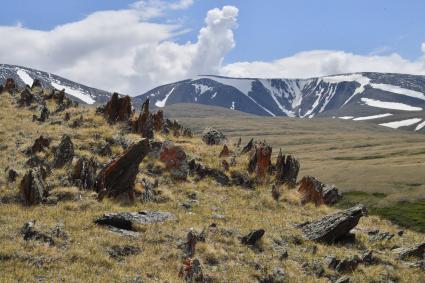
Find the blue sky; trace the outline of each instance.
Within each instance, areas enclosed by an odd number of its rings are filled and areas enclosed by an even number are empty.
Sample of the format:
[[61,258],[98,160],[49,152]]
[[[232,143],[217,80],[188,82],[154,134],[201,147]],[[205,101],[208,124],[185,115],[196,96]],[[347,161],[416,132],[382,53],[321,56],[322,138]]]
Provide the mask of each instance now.
[[[272,60],[302,51],[317,49],[341,50],[362,54],[381,54],[396,52],[404,57],[412,59],[421,55],[420,45],[425,39],[425,1],[417,0],[404,1],[384,0],[369,0],[343,1],[337,0],[313,1],[299,0],[295,1],[273,0],[264,1],[258,0],[220,1],[214,0],[198,0],[187,10],[168,13],[167,17],[159,18],[154,21],[182,21],[184,26],[192,30],[178,38],[177,42],[195,41],[198,31],[203,25],[206,12],[211,9],[225,5],[235,5],[239,10],[238,22],[239,26],[235,33],[236,46],[225,58],[225,62],[261,60]],[[15,0],[2,3],[2,10],[7,12],[0,17],[0,25],[13,25],[20,22],[26,27],[37,29],[48,30],[58,25],[80,20],[89,14],[99,10],[124,9],[136,1],[129,0],[37,0]]]
[[0,20],[0,36],[8,39],[0,42],[0,62],[23,65],[55,73],[97,87],[107,89],[114,87],[121,91],[133,93],[163,84],[205,73],[242,77],[308,77],[350,72],[371,71],[408,73],[425,75],[425,1],[365,0],[348,1],[334,0],[311,1],[303,0],[292,1],[278,0],[71,0],[15,0],[2,3],[2,16]]

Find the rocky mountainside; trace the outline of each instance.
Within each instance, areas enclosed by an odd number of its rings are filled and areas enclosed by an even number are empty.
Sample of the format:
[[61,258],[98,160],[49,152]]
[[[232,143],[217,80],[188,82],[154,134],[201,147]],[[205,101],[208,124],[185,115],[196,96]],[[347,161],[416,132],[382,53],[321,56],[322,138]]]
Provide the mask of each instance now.
[[307,79],[275,79],[233,78],[214,76],[201,76],[155,88],[142,95],[134,98],[134,102],[139,104],[147,98],[151,99],[156,107],[180,103],[194,103],[217,106],[263,116],[284,116],[304,118],[325,117],[333,117],[358,121],[368,121],[392,128],[410,127],[415,131],[425,131],[425,76],[377,73],[355,73]]
[[151,112],[149,99],[144,102],[140,111],[133,111],[130,98],[115,95],[102,107],[79,107],[64,96],[63,92],[44,89],[39,86],[20,88],[9,78],[0,92],[0,157],[0,217],[1,229],[0,282],[54,282],[58,280],[66,282],[260,282],[421,282],[424,277],[425,243],[423,234],[368,215],[368,207],[359,203],[342,210],[333,206],[345,199],[339,188],[313,176],[302,176],[299,169],[310,166],[293,153],[274,148],[267,141],[231,139],[218,129],[208,127],[197,137],[191,130],[177,121],[168,119],[162,109]]
[[29,68],[14,65],[0,64],[0,84],[3,84],[7,78],[12,78],[18,86],[22,88],[26,85],[32,86],[35,79],[39,80],[43,88],[53,88],[59,90],[65,90],[66,95],[71,99],[80,103],[87,104],[103,103],[110,99],[111,93],[101,90],[89,87],[69,80],[53,74]]

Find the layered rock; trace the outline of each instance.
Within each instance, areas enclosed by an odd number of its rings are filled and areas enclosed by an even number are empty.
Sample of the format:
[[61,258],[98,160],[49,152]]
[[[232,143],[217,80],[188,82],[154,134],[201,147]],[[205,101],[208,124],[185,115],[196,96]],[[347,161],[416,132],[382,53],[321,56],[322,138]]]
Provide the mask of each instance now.
[[31,92],[31,91],[26,88],[21,92],[20,97],[18,101],[18,105],[21,107],[26,106],[30,106],[32,103],[34,99],[34,95]]
[[96,184],[96,176],[97,164],[93,158],[89,159],[83,157],[78,160],[73,169],[71,176],[71,178],[74,184],[83,189],[94,189]]
[[110,101],[106,104],[104,108],[99,111],[103,112],[107,119],[110,123],[120,122],[124,122],[129,120],[131,116],[132,112],[131,100],[129,96],[119,97],[118,93],[114,93],[111,98]]
[[258,176],[263,177],[270,171],[271,161],[272,148],[271,146],[264,143],[260,143],[255,147],[255,151],[251,156],[248,166],[248,171],[249,173],[253,173],[255,172]]
[[30,169],[25,175],[21,181],[20,185],[20,189],[21,195],[26,206],[27,205],[34,205],[42,203],[48,195],[47,186],[44,180],[43,172],[37,168],[35,169]]
[[174,216],[170,213],[166,212],[152,211],[142,211],[140,212],[130,212],[112,213],[108,213],[96,218],[94,222],[99,225],[102,225],[130,231],[137,231],[137,226],[151,224],[160,223],[165,221],[174,219]]
[[300,167],[299,161],[294,157],[290,155],[287,156],[283,155],[281,151],[280,150],[276,163],[276,180],[278,183],[282,183],[287,184],[290,186],[295,186],[296,184],[299,171]]
[[221,185],[226,186],[230,184],[230,178],[223,172],[218,169],[205,166],[204,164],[198,163],[193,159],[189,162],[189,167],[191,175],[195,175],[200,179],[202,179],[206,177],[210,177],[215,180],[215,181]]
[[254,149],[254,139],[251,139],[245,146],[240,153],[240,155],[242,155],[248,153],[253,149]]
[[137,143],[130,146],[126,151],[111,162],[102,169],[97,176],[96,187],[99,194],[99,198],[101,199],[105,196],[113,197],[117,197],[122,194],[128,194],[132,199],[134,196],[134,185],[136,176],[139,172],[139,165],[148,153],[150,148],[148,139],[143,139]]
[[55,168],[60,168],[71,162],[74,156],[74,147],[70,137],[68,135],[64,135],[62,138],[60,143],[54,155],[53,166]]
[[305,235],[305,237],[311,240],[328,243],[332,243],[336,242],[340,240],[344,237],[357,225],[359,221],[362,216],[367,215],[367,209],[362,205],[360,204],[346,210],[325,216],[319,219],[312,222],[306,222],[298,226]]
[[160,160],[164,163],[166,168],[174,178],[181,179],[185,179],[189,172],[189,168],[186,154],[182,148],[182,147],[174,145],[171,141],[165,141],[162,145],[160,153]]
[[153,131],[154,127],[154,123],[152,115],[149,112],[149,99],[148,99],[143,103],[141,112],[137,120],[132,122],[132,131],[136,133],[141,134],[142,137],[151,139],[155,136]]
[[321,205],[323,204],[328,205],[332,205],[338,202],[338,201],[342,196],[336,187],[332,185],[327,185],[321,182],[315,178],[311,176],[305,176],[300,182],[298,190],[301,193],[302,197],[301,203],[313,202],[316,205]]

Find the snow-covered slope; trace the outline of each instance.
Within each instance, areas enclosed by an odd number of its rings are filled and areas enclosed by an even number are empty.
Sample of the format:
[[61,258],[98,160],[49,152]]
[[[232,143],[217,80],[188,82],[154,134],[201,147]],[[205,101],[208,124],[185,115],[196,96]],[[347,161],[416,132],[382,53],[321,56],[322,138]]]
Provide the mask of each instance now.
[[104,91],[89,87],[66,79],[53,74],[32,69],[13,65],[0,64],[0,84],[3,84],[7,78],[13,78],[20,87],[27,85],[31,86],[34,79],[38,79],[44,88],[54,88],[60,90],[64,89],[68,97],[73,100],[86,104],[103,103],[109,99],[111,95],[109,92]]
[[425,77],[412,75],[377,73],[354,73],[306,79],[268,79],[246,78],[234,78],[215,76],[199,76],[186,80],[158,87],[133,99],[136,104],[141,103],[148,97],[158,107],[179,103],[195,103],[218,106],[258,115],[271,116],[284,116],[304,118],[325,117],[353,117],[346,120],[365,121],[383,125],[392,121],[401,121],[407,114],[417,116],[408,118],[420,122],[407,125],[402,123],[400,127],[413,126],[425,120]]

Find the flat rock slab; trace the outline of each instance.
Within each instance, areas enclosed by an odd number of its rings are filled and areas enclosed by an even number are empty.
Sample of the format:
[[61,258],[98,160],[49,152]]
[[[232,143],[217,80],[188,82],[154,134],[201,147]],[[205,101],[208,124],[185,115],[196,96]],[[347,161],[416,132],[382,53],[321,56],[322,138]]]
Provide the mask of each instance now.
[[103,225],[113,227],[119,229],[131,231],[137,231],[136,226],[141,225],[151,224],[165,222],[163,221],[171,220],[175,218],[172,214],[167,212],[149,211],[142,211],[140,212],[133,212],[111,213],[105,214],[99,218],[95,219],[95,223],[99,225]]

